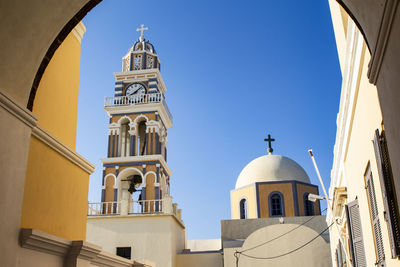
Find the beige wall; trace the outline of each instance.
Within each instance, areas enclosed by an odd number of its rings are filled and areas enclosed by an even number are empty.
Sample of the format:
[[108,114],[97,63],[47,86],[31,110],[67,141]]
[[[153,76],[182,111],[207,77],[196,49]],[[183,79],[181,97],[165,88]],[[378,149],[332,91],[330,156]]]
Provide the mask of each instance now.
[[177,257],[177,262],[176,267],[223,267],[223,259],[222,252],[213,253],[201,252],[203,253],[198,253],[178,254]]
[[23,191],[25,182],[26,168],[28,157],[31,128],[35,123],[35,117],[29,112],[25,112],[24,108],[17,105],[0,92],[0,120],[3,125],[7,125],[7,127],[0,127],[0,139],[1,137],[0,148],[1,153],[0,162],[0,168],[2,171],[2,176],[0,179],[0,209],[3,213],[0,217],[0,256],[1,262],[0,266],[15,266],[17,261],[18,249],[18,238],[19,234],[21,213],[23,198]]
[[185,228],[177,221],[173,215],[159,215],[149,214],[151,215],[96,217],[89,217],[87,225],[87,241],[102,247],[105,251],[116,254],[116,247],[132,247],[132,259],[139,261],[143,261],[143,259],[149,260],[158,266],[167,267],[175,267],[176,253],[183,251],[185,247]]
[[[243,256],[239,256],[239,266],[242,267],[276,267],[288,266],[315,267],[331,267],[330,258],[329,243],[325,241],[322,237],[319,237],[307,246],[290,254],[290,255],[267,260],[253,259]],[[293,231],[281,238],[246,252],[246,254],[259,257],[271,257],[281,255],[298,247],[318,235],[317,232],[305,226],[301,226],[297,230]],[[224,248],[224,267],[233,267],[237,266],[235,262],[234,252],[237,250],[242,251],[256,246],[283,234],[298,226],[297,224],[275,224],[270,226],[264,227],[252,233],[245,241],[241,248]]]

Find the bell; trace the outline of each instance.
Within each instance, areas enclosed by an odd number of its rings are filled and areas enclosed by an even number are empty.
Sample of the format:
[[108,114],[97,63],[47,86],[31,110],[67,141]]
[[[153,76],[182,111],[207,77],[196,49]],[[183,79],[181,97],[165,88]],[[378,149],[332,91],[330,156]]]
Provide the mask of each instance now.
[[135,185],[133,181],[131,181],[129,189],[128,188],[129,193],[131,193],[132,195],[132,193],[137,191],[135,187]]

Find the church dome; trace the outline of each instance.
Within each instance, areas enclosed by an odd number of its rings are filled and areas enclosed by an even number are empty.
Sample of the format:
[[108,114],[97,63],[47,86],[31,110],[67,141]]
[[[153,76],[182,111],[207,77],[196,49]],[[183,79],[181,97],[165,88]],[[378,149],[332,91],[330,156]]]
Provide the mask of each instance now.
[[237,180],[235,188],[237,189],[248,185],[257,182],[268,182],[287,181],[294,180],[310,184],[310,180],[304,169],[297,163],[293,160],[287,157],[279,155],[275,155],[269,154],[257,158],[250,162],[246,166],[241,172]]

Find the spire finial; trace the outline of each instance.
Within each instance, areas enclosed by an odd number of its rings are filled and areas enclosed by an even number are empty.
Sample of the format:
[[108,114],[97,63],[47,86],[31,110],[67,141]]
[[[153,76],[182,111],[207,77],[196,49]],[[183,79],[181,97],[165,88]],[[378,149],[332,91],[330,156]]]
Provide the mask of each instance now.
[[144,24],[141,24],[141,27],[136,29],[136,31],[140,31],[141,33],[140,38],[139,36],[140,41],[143,41],[144,40],[143,33],[144,31],[149,29],[148,27],[144,27]]
[[271,138],[271,136],[272,135],[268,134],[268,138],[263,140],[267,142],[268,142],[268,147],[267,151],[269,155],[271,155],[273,151],[271,142],[275,141],[275,139]]

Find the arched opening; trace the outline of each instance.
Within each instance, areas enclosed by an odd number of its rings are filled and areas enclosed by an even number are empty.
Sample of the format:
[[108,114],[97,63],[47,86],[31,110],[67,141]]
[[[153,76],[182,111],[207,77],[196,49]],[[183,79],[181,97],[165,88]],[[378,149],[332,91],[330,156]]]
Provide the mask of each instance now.
[[130,131],[129,121],[130,120],[126,119],[122,122],[121,121],[120,134],[120,143],[119,154],[118,156],[124,157],[129,156],[130,138],[129,129]]
[[146,121],[143,120],[138,123],[138,135],[137,140],[138,148],[137,155],[147,155],[146,144],[147,144],[146,125]]
[[303,196],[304,213],[305,216],[313,216],[315,215],[314,211],[314,207],[313,202],[308,199],[308,197],[309,193],[305,193]]
[[247,204],[247,200],[244,198],[240,200],[239,205],[240,215],[240,219],[247,219],[248,217]]
[[283,195],[279,192],[272,192],[269,197],[269,209],[270,217],[285,216],[284,211],[284,200]]

